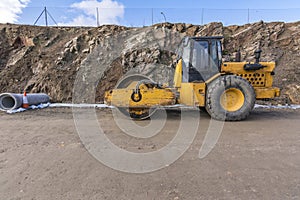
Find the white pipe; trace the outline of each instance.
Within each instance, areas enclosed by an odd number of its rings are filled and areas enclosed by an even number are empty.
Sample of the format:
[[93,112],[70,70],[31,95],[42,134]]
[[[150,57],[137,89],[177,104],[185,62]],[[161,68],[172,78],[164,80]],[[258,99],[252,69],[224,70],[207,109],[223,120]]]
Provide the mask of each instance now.
[[[21,107],[23,103],[23,94],[7,93],[4,93],[0,94],[0,110],[13,110]],[[35,94],[27,94],[28,104],[31,105],[37,105],[43,103],[48,103],[50,100],[49,96],[47,94],[41,93],[37,93]]]

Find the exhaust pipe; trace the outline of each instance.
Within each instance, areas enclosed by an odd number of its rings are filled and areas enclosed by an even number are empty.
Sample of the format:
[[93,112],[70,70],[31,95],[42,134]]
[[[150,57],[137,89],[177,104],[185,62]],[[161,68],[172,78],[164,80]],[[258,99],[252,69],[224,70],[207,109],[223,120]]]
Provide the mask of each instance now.
[[[21,107],[23,103],[23,94],[7,93],[4,93],[0,94],[0,110],[4,110],[4,111],[17,109]],[[42,93],[38,93],[34,94],[27,94],[27,97],[29,106],[32,105],[37,105],[43,103],[47,103],[50,101],[50,97],[46,94]]]

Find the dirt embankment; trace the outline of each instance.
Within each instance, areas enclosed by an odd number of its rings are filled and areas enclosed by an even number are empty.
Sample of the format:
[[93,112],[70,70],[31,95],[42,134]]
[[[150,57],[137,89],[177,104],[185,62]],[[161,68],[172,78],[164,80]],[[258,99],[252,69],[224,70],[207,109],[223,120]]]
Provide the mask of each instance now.
[[[70,102],[72,99],[72,92],[75,78],[83,60],[92,52],[95,47],[108,38],[117,35],[126,30],[133,29],[124,27],[110,25],[93,28],[80,28],[23,26],[7,24],[1,24],[0,29],[0,92],[21,92],[24,88],[29,92],[44,92],[48,94],[52,97],[52,101],[61,102]],[[274,85],[278,86],[283,89],[281,98],[279,99],[281,103],[300,103],[300,50],[300,22],[294,23],[287,23],[277,22],[269,23],[259,22],[240,26],[231,26],[225,27],[220,23],[213,23],[202,26],[187,24],[169,24],[169,23],[153,25],[152,28],[155,29],[162,27],[169,30],[173,30],[186,35],[193,36],[224,35],[224,48],[229,57],[233,58],[236,51],[240,48],[242,55],[242,60],[253,60],[253,53],[259,46],[263,49],[262,61],[276,61],[277,65]],[[104,91],[113,87],[121,76],[129,70],[134,68],[142,63],[160,63],[169,68],[174,61],[174,57],[172,54],[153,48],[139,51],[128,52],[120,56],[111,66],[100,80],[97,89],[96,101],[102,101]]]

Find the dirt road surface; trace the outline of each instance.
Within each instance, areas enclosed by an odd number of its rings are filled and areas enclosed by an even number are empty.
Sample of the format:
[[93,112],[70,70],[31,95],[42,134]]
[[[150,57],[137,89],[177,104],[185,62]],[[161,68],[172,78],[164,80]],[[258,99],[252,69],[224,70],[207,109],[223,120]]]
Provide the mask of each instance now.
[[[246,121],[238,122],[226,122],[222,134],[213,150],[203,159],[198,158],[199,150],[203,141],[210,119],[208,115],[201,112],[200,128],[193,143],[184,155],[168,167],[151,173],[143,174],[133,174],[116,171],[104,165],[90,155],[81,142],[76,130],[72,113],[72,109],[61,108],[30,111],[24,113],[9,115],[0,112],[0,199],[7,200],[73,199],[94,200],[111,199],[170,199],[174,200],[185,199],[300,199],[300,110],[255,109]],[[167,123],[161,133],[154,137],[147,139],[136,139],[124,134],[116,125],[109,109],[97,110],[97,115],[108,138],[121,148],[135,152],[145,152],[157,150],[167,144],[171,140],[178,125],[180,112],[169,110]],[[147,125],[146,121],[141,123]]]

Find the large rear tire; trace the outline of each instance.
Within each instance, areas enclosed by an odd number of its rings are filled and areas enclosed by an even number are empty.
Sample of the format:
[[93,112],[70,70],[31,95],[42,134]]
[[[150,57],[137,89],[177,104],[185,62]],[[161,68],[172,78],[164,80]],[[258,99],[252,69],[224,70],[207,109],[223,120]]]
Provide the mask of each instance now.
[[206,101],[206,111],[210,114],[212,118],[219,120],[234,121],[244,120],[250,113],[254,106],[256,97],[255,92],[251,84],[246,80],[238,76],[232,75],[227,75],[218,78],[212,82],[207,86]]

